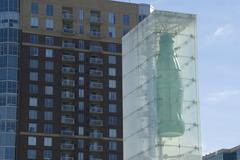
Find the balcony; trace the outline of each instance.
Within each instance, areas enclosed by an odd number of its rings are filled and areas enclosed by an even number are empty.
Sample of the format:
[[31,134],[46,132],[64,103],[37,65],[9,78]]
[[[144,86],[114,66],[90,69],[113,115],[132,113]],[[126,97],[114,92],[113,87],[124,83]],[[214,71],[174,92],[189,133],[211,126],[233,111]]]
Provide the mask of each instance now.
[[90,94],[89,97],[90,100],[93,101],[103,101],[103,96],[98,94]]
[[74,150],[74,144],[68,142],[66,143],[62,143],[61,145],[61,149],[66,150]]
[[73,157],[63,156],[59,159],[62,160],[74,160],[74,158]]
[[75,86],[75,81],[70,79],[63,79],[62,82],[62,86],[73,86],[71,87]]
[[62,73],[65,74],[75,74],[75,68],[71,67],[63,67],[62,69]]
[[96,69],[90,69],[89,74],[91,76],[98,77],[102,77],[103,75],[103,71]]
[[103,146],[96,144],[90,144],[89,149],[89,151],[93,151],[98,152],[103,151]]
[[101,32],[99,31],[95,31],[91,30],[90,33],[90,37],[97,38],[101,38]]
[[63,27],[62,32],[62,33],[67,34],[74,34],[74,32],[73,28],[69,28]]
[[61,123],[66,124],[74,124],[75,123],[74,118],[66,117],[67,116],[62,116],[61,119]]
[[62,48],[67,49],[75,49],[76,48],[75,43],[71,42],[63,42],[62,44]]
[[68,136],[74,136],[74,131],[68,130],[62,130],[61,133],[61,135]]
[[70,99],[74,99],[75,97],[75,93],[74,92],[66,91],[62,91],[62,93],[61,97],[63,98]]
[[98,45],[90,45],[89,51],[90,50],[92,52],[102,52],[103,51],[103,47]]
[[90,119],[89,124],[91,126],[103,126],[103,120]]
[[103,83],[90,81],[89,87],[92,89],[102,89],[103,87]]
[[103,137],[103,133],[96,131],[92,131],[94,132],[90,132],[89,136],[92,138],[102,138]]
[[92,113],[103,113],[103,108],[94,106],[95,107],[90,107],[89,112]]
[[101,58],[94,57],[90,57],[89,62],[91,64],[103,64],[103,59]]
[[101,18],[97,16],[90,16],[89,21],[91,23],[96,24],[100,24],[101,22]]
[[62,55],[62,61],[73,62],[75,62],[75,56],[71,55]]
[[61,109],[62,111],[71,112],[75,111],[75,106],[70,104],[63,104],[61,107]]

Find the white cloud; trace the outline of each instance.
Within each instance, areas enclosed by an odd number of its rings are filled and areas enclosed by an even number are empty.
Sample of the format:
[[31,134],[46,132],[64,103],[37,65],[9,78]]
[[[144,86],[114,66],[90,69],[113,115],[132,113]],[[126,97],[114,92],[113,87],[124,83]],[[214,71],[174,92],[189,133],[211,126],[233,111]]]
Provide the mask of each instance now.
[[225,100],[233,96],[237,96],[240,95],[240,90],[227,90],[225,91],[221,91],[217,92],[209,93],[205,99],[206,102],[222,102],[220,101]]
[[213,34],[215,36],[227,36],[232,34],[233,32],[234,34],[235,29],[233,25],[229,24],[226,24],[218,27],[217,28]]

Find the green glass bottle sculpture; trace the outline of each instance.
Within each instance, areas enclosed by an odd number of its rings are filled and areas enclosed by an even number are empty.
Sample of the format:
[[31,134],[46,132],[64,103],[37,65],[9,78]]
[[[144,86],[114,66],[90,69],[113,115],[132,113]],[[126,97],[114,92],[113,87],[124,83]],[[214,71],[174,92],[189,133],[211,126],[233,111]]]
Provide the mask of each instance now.
[[158,124],[158,133],[160,137],[177,137],[183,135],[185,128],[184,123],[182,117],[182,110],[183,92],[182,83],[180,77],[180,70],[177,59],[174,55],[173,44],[174,44],[173,37],[170,33],[163,33],[160,37],[160,54],[158,55],[156,64],[157,70],[157,89],[156,93],[157,95],[157,115],[159,119]]

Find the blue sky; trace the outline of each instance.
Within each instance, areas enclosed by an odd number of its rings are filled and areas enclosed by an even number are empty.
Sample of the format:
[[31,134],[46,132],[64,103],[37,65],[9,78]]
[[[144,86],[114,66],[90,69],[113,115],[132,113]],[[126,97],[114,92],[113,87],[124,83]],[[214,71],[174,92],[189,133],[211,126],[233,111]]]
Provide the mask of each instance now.
[[[131,2],[138,3],[151,3],[156,9],[194,13],[198,15],[198,49],[199,61],[198,66],[199,72],[201,113],[202,130],[203,152],[204,154],[223,148],[230,148],[240,144],[240,70],[240,8],[240,0],[131,0]],[[127,0],[121,0],[123,1],[130,2]]]

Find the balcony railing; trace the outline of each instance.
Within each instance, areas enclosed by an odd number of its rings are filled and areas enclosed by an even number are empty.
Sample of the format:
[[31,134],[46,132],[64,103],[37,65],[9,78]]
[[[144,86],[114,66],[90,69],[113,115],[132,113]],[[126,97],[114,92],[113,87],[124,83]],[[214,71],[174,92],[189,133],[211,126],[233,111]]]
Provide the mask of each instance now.
[[73,80],[68,79],[64,79],[63,81],[62,79],[62,86],[75,86],[75,81]]
[[73,150],[74,148],[74,144],[70,143],[62,143],[61,145],[61,149],[68,150]]
[[93,101],[103,101],[103,96],[98,94],[90,94],[89,97],[90,100]]
[[103,71],[95,69],[90,69],[89,74],[90,76],[101,77],[103,76]]
[[89,151],[103,151],[103,146],[96,144],[90,144],[89,149]]
[[62,91],[62,97],[61,95],[62,98],[73,99],[75,98],[75,93],[68,91]]
[[63,67],[62,69],[62,73],[65,74],[74,74],[75,72],[75,68],[71,67]]
[[89,136],[93,138],[102,138],[103,137],[103,133],[94,131],[95,132],[90,132]]
[[75,122],[74,118],[66,117],[62,117],[61,119],[61,123],[66,124],[74,124]]
[[92,64],[103,64],[103,59],[102,58],[90,57],[89,61],[91,65]]
[[62,130],[61,133],[61,135],[68,136],[74,136],[74,131],[68,130]]
[[90,23],[94,23],[99,24],[101,23],[101,18],[96,16],[90,16],[89,21]]
[[103,126],[103,120],[100,120],[90,119],[90,123],[89,121],[90,126]]
[[74,158],[73,157],[63,156],[59,159],[62,160],[74,160]]
[[62,48],[69,49],[75,49],[76,47],[75,43],[69,42],[63,42],[62,44]]
[[68,28],[64,27],[62,30],[63,33],[71,34],[75,33],[74,32],[73,28]]
[[89,87],[95,89],[102,89],[103,87],[103,83],[98,82],[94,82],[90,81]]
[[64,111],[68,111],[66,112],[71,111],[75,111],[75,106],[70,104],[63,104],[61,108],[63,112]]
[[75,56],[71,55],[62,55],[62,61],[75,62]]
[[103,47],[98,45],[90,45],[90,46],[89,50],[93,52],[102,52],[103,51]]
[[90,107],[89,112],[92,113],[103,113],[103,108],[99,107]]

